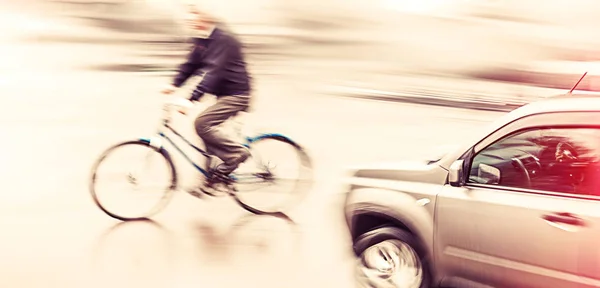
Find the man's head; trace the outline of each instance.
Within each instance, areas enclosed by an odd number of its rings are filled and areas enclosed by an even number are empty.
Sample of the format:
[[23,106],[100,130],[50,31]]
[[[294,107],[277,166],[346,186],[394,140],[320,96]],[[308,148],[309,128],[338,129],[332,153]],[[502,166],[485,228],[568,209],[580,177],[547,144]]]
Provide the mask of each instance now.
[[216,18],[209,14],[201,10],[195,5],[189,5],[187,13],[186,22],[191,29],[201,32],[207,31],[211,29],[217,22]]

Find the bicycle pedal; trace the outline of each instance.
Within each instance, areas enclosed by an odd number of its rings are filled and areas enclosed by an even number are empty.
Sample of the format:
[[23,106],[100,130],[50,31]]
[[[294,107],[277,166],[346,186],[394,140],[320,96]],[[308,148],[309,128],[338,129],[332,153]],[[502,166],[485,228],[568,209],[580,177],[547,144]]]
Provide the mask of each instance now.
[[[207,195],[214,197],[220,197],[228,195],[232,194],[231,193],[229,188],[225,187],[225,189],[219,189],[214,187],[203,186],[205,187],[201,187],[200,190]],[[220,186],[221,185],[217,184],[215,185],[219,185]]]
[[205,197],[205,193],[203,192],[201,193],[195,190],[191,190],[187,192],[189,193],[189,194],[195,197],[199,198],[203,198]]

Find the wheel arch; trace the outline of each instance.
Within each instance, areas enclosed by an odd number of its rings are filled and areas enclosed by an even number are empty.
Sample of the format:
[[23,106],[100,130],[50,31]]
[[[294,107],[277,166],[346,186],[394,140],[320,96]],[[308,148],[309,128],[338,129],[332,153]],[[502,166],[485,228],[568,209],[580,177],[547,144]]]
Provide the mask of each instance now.
[[420,231],[411,225],[405,220],[381,211],[377,211],[357,210],[353,217],[353,227],[351,232],[352,242],[352,252],[358,257],[355,245],[357,240],[364,234],[377,229],[385,227],[395,227],[407,232],[414,236],[416,240],[420,243],[421,247],[425,253],[424,257],[428,260],[424,263],[427,265],[430,272],[431,281],[434,283],[438,283],[441,281],[440,276],[436,268],[433,247],[428,246],[424,238]]
[[[406,231],[414,236],[420,244],[425,254],[423,256],[429,259],[428,264],[434,281],[438,280],[434,262],[433,261],[435,256],[433,239],[434,227],[432,210],[435,203],[435,196],[430,194],[431,204],[424,207],[416,204],[417,199],[421,197],[400,191],[376,188],[363,188],[361,189],[352,190],[348,196],[345,206],[347,222],[353,246],[361,235],[384,226],[392,226]],[[352,251],[356,254],[356,249]]]
[[416,234],[412,229],[400,220],[381,211],[375,211],[359,210],[354,213],[353,219],[353,224],[352,228],[351,235],[353,241],[357,240],[360,236],[368,232],[384,226],[393,226],[399,228],[408,232],[414,235]]
[[[433,220],[434,208],[437,190],[437,188],[428,193],[416,194],[398,190],[393,190],[381,188],[359,188],[350,191],[346,199],[345,207],[347,223],[354,240],[363,233],[373,229],[382,224],[392,224],[398,227],[406,229],[420,239],[426,247],[428,251],[432,250],[433,242],[434,225]],[[421,198],[426,198],[429,200],[427,205],[418,205]]]

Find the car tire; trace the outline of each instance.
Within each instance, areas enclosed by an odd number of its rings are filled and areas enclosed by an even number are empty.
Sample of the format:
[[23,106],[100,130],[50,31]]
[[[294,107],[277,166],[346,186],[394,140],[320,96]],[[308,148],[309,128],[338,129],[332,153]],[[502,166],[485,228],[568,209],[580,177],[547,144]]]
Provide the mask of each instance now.
[[417,238],[407,231],[394,227],[383,227],[368,232],[362,235],[355,241],[354,250],[357,256],[356,273],[358,287],[387,288],[426,288],[430,287],[431,281],[430,273],[426,255]]

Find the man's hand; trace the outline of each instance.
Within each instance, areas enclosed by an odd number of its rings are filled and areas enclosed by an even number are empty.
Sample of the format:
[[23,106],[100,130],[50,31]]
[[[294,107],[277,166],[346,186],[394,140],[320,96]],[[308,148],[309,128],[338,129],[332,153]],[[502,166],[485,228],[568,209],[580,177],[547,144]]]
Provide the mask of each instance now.
[[168,84],[161,92],[162,94],[169,95],[176,91],[178,88],[171,84]]
[[185,115],[188,113],[189,109],[193,107],[195,105],[190,100],[183,98],[179,98],[172,102],[172,103],[176,108],[178,112]]

